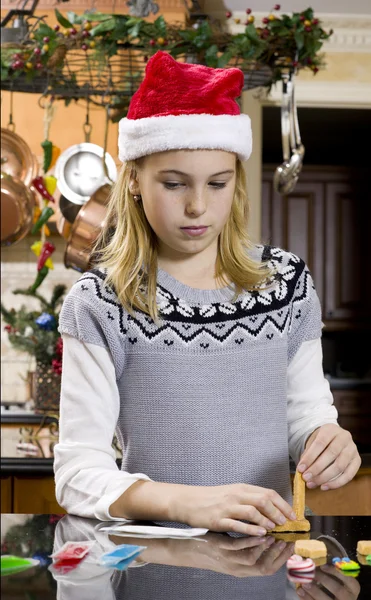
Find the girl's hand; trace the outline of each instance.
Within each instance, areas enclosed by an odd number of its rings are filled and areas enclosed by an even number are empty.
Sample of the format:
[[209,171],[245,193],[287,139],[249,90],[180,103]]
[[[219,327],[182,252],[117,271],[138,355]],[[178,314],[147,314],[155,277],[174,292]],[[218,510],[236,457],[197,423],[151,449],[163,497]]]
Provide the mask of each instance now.
[[[220,486],[184,486],[184,491],[176,498],[172,513],[175,517],[170,520],[182,522],[194,527],[203,527],[215,532],[235,532],[247,535],[261,536],[266,534],[268,529],[272,529],[278,524],[283,524],[288,518],[293,520],[297,518],[290,505],[274,490],[246,484],[231,484]],[[242,521],[249,521],[249,524]]]
[[307,483],[308,488],[313,489],[320,485],[322,490],[336,489],[348,483],[355,475],[358,471],[361,464],[361,460],[356,446],[349,432],[334,424],[326,424],[314,431],[307,441],[306,448],[300,460],[298,467],[299,472],[303,473],[303,478]]

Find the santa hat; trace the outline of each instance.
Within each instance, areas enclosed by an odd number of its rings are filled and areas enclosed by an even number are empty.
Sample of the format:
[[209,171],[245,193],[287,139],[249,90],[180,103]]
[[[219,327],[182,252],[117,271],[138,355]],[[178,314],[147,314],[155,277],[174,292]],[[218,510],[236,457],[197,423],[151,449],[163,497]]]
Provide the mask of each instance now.
[[127,116],[119,121],[119,159],[123,162],[158,152],[182,149],[217,149],[236,153],[242,161],[247,160],[251,154],[252,142],[251,121],[247,115],[241,114],[236,98],[241,94],[244,82],[242,70],[235,68],[212,68],[201,65],[178,62],[167,53],[159,51],[147,62],[145,77],[131,100]]

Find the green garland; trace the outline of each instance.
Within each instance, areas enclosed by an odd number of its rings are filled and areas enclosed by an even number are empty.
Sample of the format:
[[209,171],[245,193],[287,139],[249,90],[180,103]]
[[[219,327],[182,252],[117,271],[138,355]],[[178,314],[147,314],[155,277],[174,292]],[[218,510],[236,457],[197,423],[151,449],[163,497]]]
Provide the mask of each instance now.
[[[175,58],[187,56],[194,62],[212,67],[239,66],[243,71],[257,65],[268,67],[271,71],[271,80],[266,84],[269,88],[282,77],[283,69],[292,68],[297,70],[308,69],[315,73],[324,67],[323,57],[319,52],[324,41],[332,35],[332,29],[328,33],[322,28],[320,20],[315,17],[311,7],[291,15],[272,13],[263,18],[261,26],[257,26],[251,10],[247,9],[248,15],[243,33],[232,34],[208,20],[201,20],[195,24],[168,24],[161,15],[153,22],[128,15],[93,12],[86,12],[81,15],[68,11],[65,17],[60,11],[55,10],[58,25],[53,28],[40,18],[32,28],[22,44],[2,44],[1,77],[2,81],[16,80],[21,75],[31,81],[37,78],[61,74],[70,51],[80,50],[86,53],[87,63],[91,60],[90,70],[108,65],[109,58],[115,56],[125,47],[139,52],[144,63],[158,50],[165,50]],[[66,86],[77,84],[72,73],[71,81],[64,82]],[[138,83],[143,74],[143,70],[137,73]],[[72,98],[64,98],[67,104]],[[125,115],[119,114],[115,121]],[[127,104],[122,110],[127,110]]]

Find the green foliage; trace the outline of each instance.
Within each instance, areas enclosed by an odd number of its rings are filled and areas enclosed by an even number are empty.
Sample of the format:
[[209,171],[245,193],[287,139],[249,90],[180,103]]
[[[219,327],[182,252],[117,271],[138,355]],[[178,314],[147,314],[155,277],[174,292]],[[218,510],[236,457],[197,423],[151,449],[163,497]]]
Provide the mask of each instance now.
[[[59,313],[66,291],[66,286],[62,284],[58,284],[54,286],[51,297],[49,301],[39,293],[20,289],[12,290],[15,295],[21,295],[36,298],[40,303],[41,310],[30,310],[25,304],[17,311],[13,308],[9,310],[1,302],[1,313],[5,322],[8,326],[8,338],[11,344],[18,350],[23,351],[35,357],[38,362],[50,365],[53,359],[57,357],[56,350],[56,343],[60,335],[58,331]],[[44,329],[34,322],[43,313],[47,313],[54,318],[54,324],[51,330]]]

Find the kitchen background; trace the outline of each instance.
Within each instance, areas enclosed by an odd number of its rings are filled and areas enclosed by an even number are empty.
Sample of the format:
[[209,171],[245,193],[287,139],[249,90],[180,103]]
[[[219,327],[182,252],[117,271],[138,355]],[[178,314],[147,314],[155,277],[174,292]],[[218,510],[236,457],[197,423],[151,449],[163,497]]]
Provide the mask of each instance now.
[[[323,334],[324,368],[332,389],[342,425],[350,430],[362,452],[371,453],[371,355],[370,348],[371,318],[370,235],[371,209],[368,143],[371,137],[371,7],[368,0],[345,1],[315,0],[310,5],[327,30],[333,28],[335,34],[323,45],[326,67],[315,75],[301,71],[296,82],[296,96],[301,136],[305,149],[304,166],[295,189],[290,194],[281,196],[273,188],[274,169],[282,162],[280,118],[281,85],[277,83],[268,94],[266,90],[252,90],[243,93],[242,110],[252,116],[254,151],[246,167],[251,208],[250,232],[252,239],[277,245],[299,254],[310,266],[322,304],[324,327]],[[1,333],[1,413],[32,411],[33,404],[28,373],[35,369],[34,359],[12,348],[2,322]],[[29,234],[24,240],[1,250],[2,303],[17,310],[26,299],[11,292],[16,288],[27,288],[35,279],[35,257],[30,249],[33,239]],[[13,117],[18,135],[24,139],[42,164],[40,144],[43,138],[43,112],[38,103],[38,94],[13,93]],[[85,119],[85,110],[72,102],[67,108],[59,102],[51,126],[51,139],[63,150],[84,140],[83,124]],[[233,33],[244,30],[234,19],[246,20],[245,8],[250,7],[258,21],[272,9],[271,0],[206,0],[198,3],[207,14],[223,19],[227,9],[234,14],[228,25]],[[65,241],[52,226],[51,241],[56,247],[53,257],[54,267],[39,289],[48,298],[55,284],[62,283],[69,288],[81,274],[64,266]],[[183,0],[157,0],[166,21],[184,21],[185,13]],[[92,142],[102,146],[104,134],[104,110],[91,110]],[[97,0],[94,4],[98,11],[127,13],[128,7],[125,1]],[[107,148],[119,169],[117,154],[117,123],[109,126]],[[36,13],[50,15],[50,23],[55,24],[54,0],[41,0]],[[9,123],[10,93],[3,91],[1,107],[2,127]],[[289,13],[307,8],[307,3],[295,0],[283,0],[282,10]],[[93,5],[85,0],[70,0],[66,9],[81,13]],[[6,0],[2,5],[2,17],[14,5]],[[39,302],[29,297],[26,306],[39,308]]]

